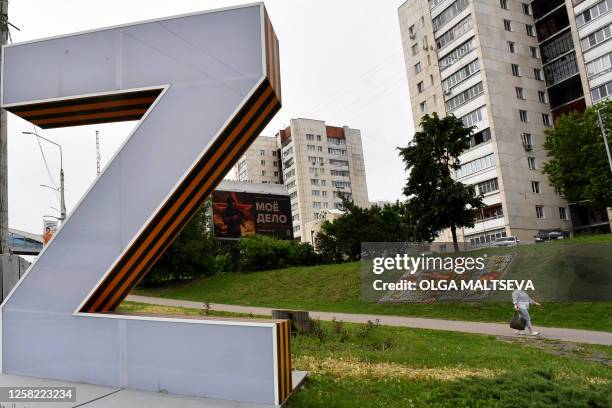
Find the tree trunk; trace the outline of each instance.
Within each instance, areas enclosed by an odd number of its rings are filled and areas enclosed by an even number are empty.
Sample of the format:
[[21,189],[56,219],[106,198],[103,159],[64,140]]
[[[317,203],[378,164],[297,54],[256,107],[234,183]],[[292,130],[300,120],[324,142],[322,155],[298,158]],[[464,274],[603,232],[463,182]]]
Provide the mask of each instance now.
[[459,252],[458,240],[457,237],[456,227],[454,224],[450,226],[451,230],[453,242],[454,251],[457,252]]

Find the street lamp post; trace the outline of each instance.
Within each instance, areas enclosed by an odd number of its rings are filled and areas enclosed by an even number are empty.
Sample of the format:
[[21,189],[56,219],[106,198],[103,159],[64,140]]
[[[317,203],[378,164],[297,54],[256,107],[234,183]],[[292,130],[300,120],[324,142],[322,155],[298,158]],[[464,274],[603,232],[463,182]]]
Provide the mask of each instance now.
[[[63,153],[61,145],[46,138],[41,136],[34,132],[28,132],[24,131],[22,134],[34,135],[36,137],[54,145],[58,147],[60,152],[60,185],[59,189],[60,197],[60,215],[59,219],[62,223],[66,218],[65,193],[64,182],[63,157]],[[44,185],[40,185],[48,188],[58,191],[58,190],[52,187]]]

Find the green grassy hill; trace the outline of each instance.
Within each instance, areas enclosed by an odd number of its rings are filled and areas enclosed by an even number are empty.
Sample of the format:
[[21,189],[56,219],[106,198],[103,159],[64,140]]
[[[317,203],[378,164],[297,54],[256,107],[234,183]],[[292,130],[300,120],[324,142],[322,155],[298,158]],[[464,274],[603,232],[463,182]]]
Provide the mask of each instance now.
[[[299,267],[245,274],[231,273],[157,288],[137,289],[136,294],[194,301],[319,311],[329,311],[425,317],[474,321],[507,322],[513,313],[512,305],[508,302],[419,304],[384,305],[364,302],[360,299],[360,263],[347,263],[338,265],[326,265],[310,267]],[[543,326],[577,328],[605,331],[612,331],[612,303],[602,302],[574,302],[570,303],[546,303],[543,308],[532,308],[532,316],[535,326]],[[575,244],[573,239],[564,243],[551,243],[526,247],[525,251],[539,251],[542,255],[541,259],[557,259],[555,253],[563,253],[564,245]]]

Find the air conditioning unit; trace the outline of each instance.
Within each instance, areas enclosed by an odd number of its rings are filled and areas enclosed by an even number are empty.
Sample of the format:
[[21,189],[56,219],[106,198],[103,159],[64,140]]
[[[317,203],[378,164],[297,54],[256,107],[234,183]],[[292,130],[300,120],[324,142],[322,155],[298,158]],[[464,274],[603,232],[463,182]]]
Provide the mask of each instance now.
[[427,44],[423,44],[422,48],[424,49],[422,50],[428,51],[429,49],[428,45]]
[[409,34],[409,38],[411,39],[415,39],[416,38],[416,34],[417,33],[413,32]]
[[452,94],[452,90],[449,88],[447,88],[443,90],[444,94],[444,95],[448,95]]
[[531,144],[524,142],[522,142],[523,146],[526,151],[530,151],[534,148],[533,147]]

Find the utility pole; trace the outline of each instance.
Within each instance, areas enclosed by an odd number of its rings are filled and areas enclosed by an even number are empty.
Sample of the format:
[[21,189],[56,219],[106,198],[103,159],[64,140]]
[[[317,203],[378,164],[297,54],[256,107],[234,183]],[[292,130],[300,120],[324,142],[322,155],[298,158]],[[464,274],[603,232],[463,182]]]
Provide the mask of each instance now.
[[[0,109],[0,254],[9,254],[8,237],[8,178],[7,155],[7,115],[5,110]],[[7,43],[9,26],[8,25],[8,0],[0,0],[0,44],[3,45]],[[3,56],[4,55],[0,55],[0,63]]]
[[96,130],[95,134],[96,136],[96,148],[97,168],[97,175],[99,176],[101,172],[100,163],[101,159],[100,150],[99,135],[99,131]]
[[604,139],[604,145],[606,150],[609,163],[611,172],[612,172],[612,157],[609,146],[608,141],[608,134],[603,122],[601,115],[600,109],[597,109],[598,119],[599,124],[603,139]]

